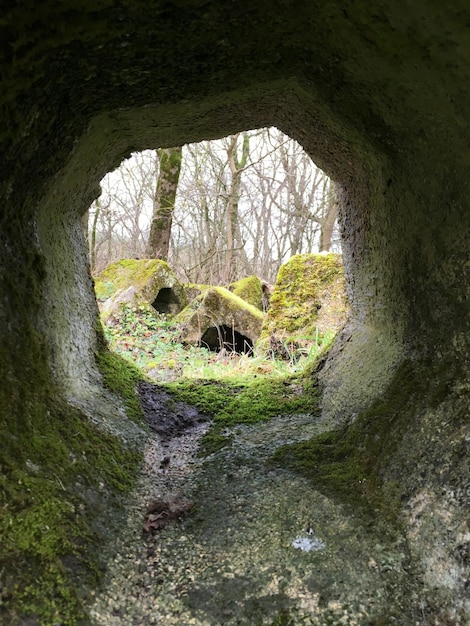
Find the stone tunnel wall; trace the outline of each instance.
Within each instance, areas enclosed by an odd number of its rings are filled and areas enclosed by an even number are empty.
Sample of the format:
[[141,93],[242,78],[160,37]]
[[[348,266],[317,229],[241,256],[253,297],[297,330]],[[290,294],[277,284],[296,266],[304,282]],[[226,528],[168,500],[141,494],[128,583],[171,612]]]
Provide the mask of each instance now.
[[[3,376],[0,403],[5,420],[34,419],[34,406],[46,400],[44,389],[89,406],[102,391],[95,361],[97,312],[79,222],[81,214],[98,194],[98,180],[131,151],[222,136],[243,129],[275,124],[298,141],[342,187],[340,215],[352,318],[323,370],[324,411],[336,419],[351,418],[386,390],[400,362],[406,359],[443,364],[434,373],[437,388],[444,379],[451,413],[439,443],[446,442],[453,481],[463,477],[465,454],[448,452],[464,444],[466,378],[468,372],[469,326],[469,121],[470,46],[467,41],[468,8],[462,0],[447,8],[437,0],[425,3],[384,2],[379,5],[309,2],[293,7],[267,0],[226,6],[214,1],[169,4],[158,2],[101,3],[66,0],[58,6],[38,3],[27,10],[10,3],[3,18],[0,58],[2,72],[0,145],[2,151],[0,233],[0,365]],[[439,490],[450,488],[450,481],[428,468],[422,488],[439,508]],[[417,428],[411,453],[420,458],[419,440],[426,437],[439,409],[421,406],[421,430]],[[415,553],[423,553],[425,529],[415,535]],[[460,582],[454,580],[447,588],[462,600]],[[453,558],[450,542],[439,563]],[[442,539],[438,529],[428,549]],[[424,569],[439,571],[424,561]]]

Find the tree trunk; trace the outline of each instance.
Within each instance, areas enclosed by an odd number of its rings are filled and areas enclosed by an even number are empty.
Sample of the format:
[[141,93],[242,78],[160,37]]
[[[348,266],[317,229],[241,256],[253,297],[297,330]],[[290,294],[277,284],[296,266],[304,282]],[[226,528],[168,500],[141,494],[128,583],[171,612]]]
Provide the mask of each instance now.
[[172,222],[179,176],[180,176],[182,156],[182,147],[173,147],[175,148],[161,149],[157,150],[159,162],[159,173],[154,200],[153,212],[146,254],[148,258],[155,258],[167,261],[169,250]]
[[87,209],[87,210],[82,216],[82,221],[81,219],[84,235],[85,241],[88,248],[89,244],[89,209]]
[[101,210],[99,199],[95,203],[95,212],[93,218],[91,231],[91,235],[89,247],[90,251],[90,263],[92,273],[96,268],[96,258],[97,248],[96,244],[97,226],[98,221]]
[[238,207],[240,194],[241,178],[241,174],[246,165],[249,153],[249,137],[247,133],[243,133],[242,153],[241,160],[238,162],[237,147],[237,142],[240,132],[230,138],[230,142],[227,153],[231,177],[230,182],[230,186],[227,203],[226,224],[226,244],[224,282],[229,283],[235,278],[234,273],[235,252],[238,244],[238,246],[242,247],[239,224]]
[[334,225],[337,217],[336,194],[334,184],[331,180],[327,191],[324,205],[325,209],[321,223],[319,247],[319,252],[329,252],[330,250]]

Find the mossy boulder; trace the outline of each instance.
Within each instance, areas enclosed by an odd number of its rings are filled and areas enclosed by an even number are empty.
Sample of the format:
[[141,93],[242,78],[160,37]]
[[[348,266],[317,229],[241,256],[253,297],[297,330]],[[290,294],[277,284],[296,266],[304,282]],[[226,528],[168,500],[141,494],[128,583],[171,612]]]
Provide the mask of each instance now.
[[263,312],[223,287],[212,287],[202,293],[177,316],[176,320],[180,325],[181,330],[180,339],[183,343],[205,346],[213,350],[225,349],[229,351],[244,352],[249,352],[259,337],[264,318]]
[[210,285],[190,283],[185,283],[184,286],[187,302],[189,303],[212,287]]
[[343,267],[341,256],[333,254],[300,254],[293,257],[279,269],[261,336],[262,343],[273,337],[280,341],[308,342],[330,331],[336,332],[347,322],[348,306]]
[[149,304],[159,313],[174,315],[181,311],[187,303],[185,290],[167,263],[161,260],[153,259],[126,259],[110,264],[95,280],[95,293],[104,317],[117,312],[123,304],[132,305]]
[[229,285],[229,290],[236,295],[263,312],[265,309],[265,300],[263,284],[257,276],[251,275],[234,282]]

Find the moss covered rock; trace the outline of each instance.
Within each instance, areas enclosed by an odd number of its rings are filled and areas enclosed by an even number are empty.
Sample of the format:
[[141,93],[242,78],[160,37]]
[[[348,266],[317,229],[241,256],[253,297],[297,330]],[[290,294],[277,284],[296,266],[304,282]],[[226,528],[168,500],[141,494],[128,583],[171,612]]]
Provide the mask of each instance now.
[[192,302],[196,298],[202,294],[206,291],[212,287],[209,285],[190,283],[185,283],[184,286],[186,296],[188,303]]
[[187,303],[185,290],[167,263],[161,260],[153,259],[126,259],[110,264],[95,280],[95,290],[98,301],[102,303],[102,313],[106,316],[116,312],[122,304],[136,305],[141,304],[149,304],[159,313],[176,315]]
[[214,287],[206,290],[181,312],[177,319],[181,326],[181,333],[180,338],[182,342],[191,344],[202,345],[214,350],[226,349],[230,351],[243,352],[249,352],[259,337],[264,317],[261,311],[223,287]]
[[267,342],[271,337],[276,341],[293,341],[297,343],[308,342],[330,331],[337,332],[347,320],[348,308],[343,267],[341,257],[334,254],[303,254],[296,255],[280,268],[273,291],[267,315],[262,331],[261,342]]
[[264,310],[263,297],[263,287],[262,283],[258,277],[254,275],[251,275],[234,282],[229,285],[229,290],[250,304],[262,311]]

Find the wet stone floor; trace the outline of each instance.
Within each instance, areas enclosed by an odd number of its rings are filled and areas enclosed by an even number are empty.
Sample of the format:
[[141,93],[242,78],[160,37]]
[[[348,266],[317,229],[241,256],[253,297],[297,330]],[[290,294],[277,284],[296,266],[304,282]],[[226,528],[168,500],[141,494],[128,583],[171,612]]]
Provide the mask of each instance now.
[[[106,580],[92,607],[92,623],[98,625],[144,626],[148,624],[213,626],[224,625],[270,626],[343,624],[352,625],[418,624],[412,606],[419,603],[407,569],[406,545],[400,537],[391,538],[369,522],[365,523],[351,511],[316,491],[306,480],[289,472],[268,467],[266,461],[278,445],[310,437],[326,428],[308,414],[278,418],[253,426],[241,426],[231,429],[234,444],[203,459],[197,456],[198,441],[209,425],[202,422],[175,437],[163,438],[156,432],[148,443],[144,472],[129,508],[127,523],[110,559]],[[143,530],[149,505],[156,500],[169,500],[176,498],[193,506],[188,514],[168,522],[163,528],[150,533]]]

